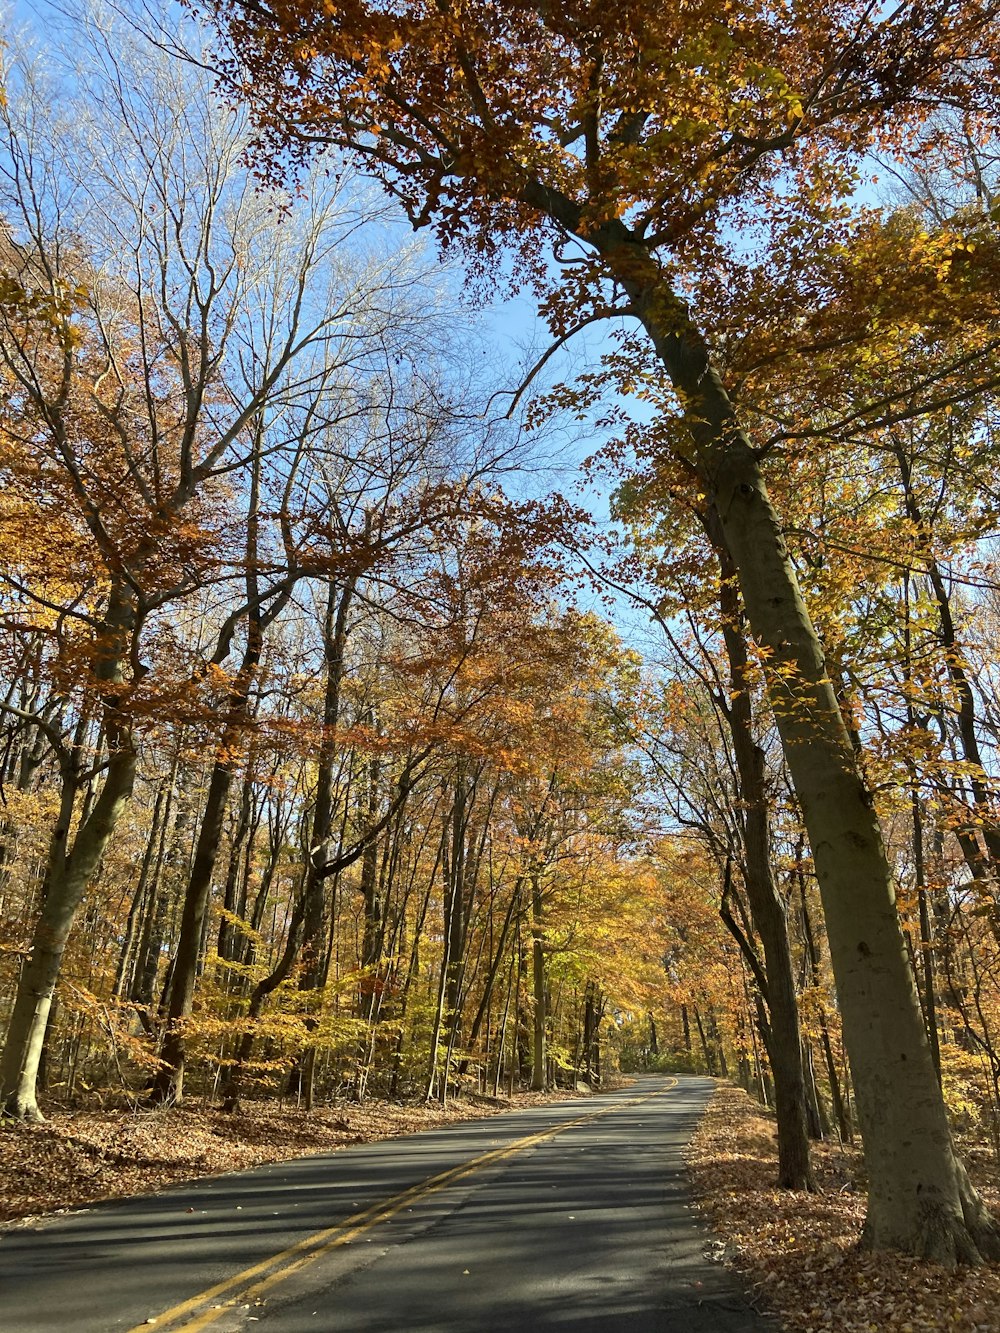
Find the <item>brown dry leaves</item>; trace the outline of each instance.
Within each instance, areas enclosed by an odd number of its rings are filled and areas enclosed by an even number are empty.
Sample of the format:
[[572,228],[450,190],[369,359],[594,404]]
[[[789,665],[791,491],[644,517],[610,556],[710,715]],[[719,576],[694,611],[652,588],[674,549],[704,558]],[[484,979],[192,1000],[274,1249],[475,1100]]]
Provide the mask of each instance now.
[[364,1142],[375,1141],[542,1102],[563,1100],[575,1094],[563,1091],[556,1094],[523,1094],[514,1099],[466,1097],[446,1105],[409,1105],[371,1100],[363,1104],[345,1103],[309,1112],[251,1103],[234,1117],[213,1109],[176,1108],[157,1110],[57,1113],[40,1126],[0,1120],[0,1223],[78,1208],[97,1201],[152,1192],[175,1183]]
[[[861,1169],[860,1152],[829,1144],[815,1145],[814,1160],[820,1193],[810,1196],[775,1189],[776,1143],[773,1120],[741,1090],[721,1084],[690,1146],[687,1157],[701,1204],[715,1232],[726,1242],[726,1255],[743,1274],[755,1305],[778,1316],[789,1333],[940,1333],[996,1333],[1000,1328],[1000,1265],[954,1272],[895,1256],[861,1254],[855,1250],[865,1212],[865,1194],[855,1183]],[[995,1172],[991,1178],[972,1169],[973,1179],[995,1211],[1000,1203]]]

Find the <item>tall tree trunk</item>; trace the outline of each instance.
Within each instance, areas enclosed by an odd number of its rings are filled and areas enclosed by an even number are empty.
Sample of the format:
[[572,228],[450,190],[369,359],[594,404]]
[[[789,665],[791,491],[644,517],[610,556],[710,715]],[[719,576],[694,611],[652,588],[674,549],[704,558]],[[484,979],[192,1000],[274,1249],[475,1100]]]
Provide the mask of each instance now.
[[165,818],[169,789],[173,780],[172,776],[160,782],[155,799],[151,823],[144,851],[138,883],[135,888],[127,919],[124,937],[120,951],[111,997],[116,1000],[128,991],[133,973],[137,941],[141,938],[143,925],[151,912],[155,893],[156,872],[162,847]]
[[822,898],[870,1184],[863,1243],[871,1249],[894,1249],[948,1264],[1000,1254],[999,1229],[972,1188],[954,1148],[897,913],[892,880],[873,801],[862,776],[754,449],[736,420],[734,408],[684,303],[671,291],[649,253],[618,223],[603,224],[591,237],[631,299],[632,311],[645,326],[683,404],[693,446],[687,462],[718,513],[723,536],[734,562],[750,627],[765,656],[770,696],[787,763],[808,832]]
[[743,616],[732,559],[722,535],[717,513],[712,509],[705,524],[715,545],[721,568],[720,601],[723,634],[730,670],[729,700],[718,700],[730,733],[738,780],[744,860],[744,883],[753,921],[763,949],[769,1034],[767,1049],[773,1075],[778,1136],[778,1186],[794,1190],[815,1189],[810,1162],[805,1079],[802,1061],[802,1044],[793,964],[784,905],[773,874],[765,773],[765,754],[754,737],[752,699]]
[[914,874],[917,893],[920,935],[920,970],[923,981],[923,1004],[932,1058],[939,1083],[941,1079],[941,1060],[937,1013],[937,1004],[933,944],[925,868],[923,828],[921,804],[915,785],[911,793],[912,841],[914,860]]
[[476,913],[478,879],[490,826],[490,817],[499,789],[499,783],[495,784],[481,816],[481,829],[477,839],[471,837],[470,822],[483,766],[478,766],[471,778],[466,775],[466,762],[463,758],[458,764],[452,845],[453,876],[449,898],[449,927],[451,935],[446,1003],[447,1037],[445,1069],[450,1074],[452,1056],[462,1036],[462,1017],[468,962],[468,943]]
[[[397,1097],[402,1073],[402,1061],[407,1039],[407,1029],[403,1022],[409,1007],[412,990],[418,977],[420,946],[430,902],[445,853],[444,838],[438,838],[436,855],[426,878],[413,926],[409,961],[400,999],[399,1019],[400,1029],[394,1053],[392,1074],[390,1081],[390,1097]],[[437,810],[437,804],[434,805],[422,843],[427,842]],[[414,860],[411,878],[415,878],[421,862],[419,855]]]
[[[829,1032],[825,1006],[820,1009],[819,1018],[821,1038],[835,1118],[841,1143],[853,1143],[853,1134],[842,1090]],[[797,858],[800,864],[798,875],[803,931],[812,984],[818,990],[822,984],[819,953],[815,940],[807,903],[804,874],[801,869],[801,858],[802,848],[800,845]]]
[[[436,990],[435,1008],[430,1036],[426,1078],[424,1090],[424,1100],[429,1102],[433,1097],[437,1082],[442,1029],[444,1025],[450,940],[450,933],[445,922],[442,955]],[[440,858],[444,883],[444,895],[447,902],[450,873],[450,833],[452,821],[451,812],[442,832]],[[445,1078],[445,1096],[448,1082]]]
[[448,959],[446,978],[444,1023],[449,1043],[460,1026],[460,987],[465,958],[466,934],[468,919],[465,902],[468,852],[467,837],[470,805],[474,795],[474,784],[467,780],[465,759],[460,756],[455,769],[454,793],[450,821],[448,853],[445,865],[445,916],[444,927],[448,936]]
[[224,822],[226,806],[232,780],[232,761],[228,756],[237,739],[235,728],[229,727],[222,742],[227,758],[218,760],[213,768],[199,832],[192,869],[183,903],[180,932],[173,964],[169,1001],[166,1015],[167,1025],[160,1055],[161,1063],[154,1078],[150,1096],[155,1105],[182,1101],[186,1052],[184,1023],[191,1013],[201,944],[205,927],[212,879]]
[[585,987],[582,1062],[586,1081],[590,1086],[596,1082],[595,1060],[598,1028],[597,986],[593,980],[587,980]]
[[182,1101],[186,1052],[185,1024],[190,1017],[204,938],[212,883],[224,825],[226,809],[250,711],[251,690],[263,653],[266,631],[287,604],[295,582],[291,576],[271,589],[266,601],[261,598],[257,565],[259,516],[260,456],[255,454],[247,521],[247,535],[245,575],[246,605],[228,618],[213,660],[217,666],[226,659],[238,621],[246,615],[246,639],[240,666],[229,689],[223,713],[223,725],[210,780],[188,885],[183,904],[180,932],[175,955],[160,1063],[149,1096],[155,1105]]
[[729,1072],[725,1049],[719,1029],[715,1010],[713,1005],[709,1001],[707,1015],[710,1036],[716,1052],[721,1077],[728,1078]]
[[533,1026],[531,1091],[545,1091],[547,1087],[546,1064],[546,1036],[547,1032],[546,979],[544,939],[543,900],[540,874],[535,869],[531,874],[531,907]]
[[248,760],[248,767],[244,776],[237,820],[231,839],[227,870],[223,893],[223,913],[220,918],[218,931],[217,950],[220,959],[227,962],[235,961],[238,955],[237,928],[231,917],[240,915],[239,909],[242,897],[245,897],[245,886],[242,896],[240,890],[241,871],[244,864],[244,850],[253,823],[254,789],[253,774]]
[[713,1053],[709,1046],[699,1006],[695,1005],[693,1011],[706,1071],[713,1078],[716,1074],[716,1067]]
[[[352,576],[341,587],[331,580],[328,587],[323,626],[323,644],[326,675],[323,714],[323,736],[317,758],[317,776],[307,873],[302,932],[302,970],[298,987],[304,992],[314,991],[321,983],[323,943],[322,938],[325,890],[324,868],[332,856],[333,821],[336,810],[334,795],[334,766],[338,751],[336,731],[339,724],[341,692],[345,671],[349,616],[357,585],[357,576]],[[313,1048],[308,1048],[294,1061],[287,1084],[289,1095],[301,1096],[305,1072],[313,1066]],[[307,1019],[307,1030],[314,1030],[316,1019]],[[311,1085],[306,1100],[311,1102]]]
[[167,809],[164,813],[160,843],[150,893],[151,901],[144,919],[129,995],[147,1032],[152,1033],[154,1001],[159,964],[166,940],[172,903],[176,895],[176,876],[173,872],[177,864],[187,859],[183,852],[190,815],[183,772],[175,795],[173,788],[168,790]]

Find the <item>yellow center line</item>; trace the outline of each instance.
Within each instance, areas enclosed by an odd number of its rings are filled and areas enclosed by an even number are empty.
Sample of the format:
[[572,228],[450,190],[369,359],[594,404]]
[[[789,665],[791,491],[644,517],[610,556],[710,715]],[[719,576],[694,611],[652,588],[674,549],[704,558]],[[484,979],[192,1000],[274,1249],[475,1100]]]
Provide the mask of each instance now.
[[175,1329],[173,1333],[197,1333],[239,1304],[254,1299],[321,1257],[349,1243],[361,1234],[393,1216],[406,1206],[431,1195],[493,1163],[514,1155],[572,1128],[624,1107],[636,1105],[675,1087],[678,1080],[672,1079],[657,1091],[607,1106],[515,1141],[504,1148],[492,1150],[424,1181],[395,1196],[362,1210],[334,1226],[317,1232],[239,1272],[132,1328],[127,1333],[147,1333],[151,1325],[161,1329],[194,1312],[207,1303],[239,1289],[238,1296],[223,1305],[214,1304]]

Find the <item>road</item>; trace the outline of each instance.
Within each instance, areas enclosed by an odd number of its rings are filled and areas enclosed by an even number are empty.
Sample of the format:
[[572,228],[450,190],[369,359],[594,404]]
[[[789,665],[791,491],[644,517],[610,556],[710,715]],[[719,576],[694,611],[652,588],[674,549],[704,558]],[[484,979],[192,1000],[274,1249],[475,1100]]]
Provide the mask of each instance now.
[[751,1312],[730,1275],[703,1255],[709,1239],[689,1207],[681,1154],[712,1088],[707,1079],[646,1077],[618,1092],[553,1104],[212,1179],[5,1233],[0,1240],[0,1328],[5,1333],[199,1332],[344,1333],[543,1333],[763,1333],[768,1326]]

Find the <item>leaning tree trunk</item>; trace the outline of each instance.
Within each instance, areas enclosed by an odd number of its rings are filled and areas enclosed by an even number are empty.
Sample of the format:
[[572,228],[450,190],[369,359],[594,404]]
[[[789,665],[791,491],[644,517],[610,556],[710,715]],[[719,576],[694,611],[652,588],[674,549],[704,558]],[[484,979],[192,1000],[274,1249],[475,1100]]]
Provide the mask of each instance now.
[[20,979],[0,1065],[0,1096],[5,1114],[40,1122],[42,1118],[37,1101],[38,1072],[51,1005],[62,959],[79,904],[94,875],[121,813],[130,798],[135,776],[135,753],[125,740],[121,748],[113,752],[105,773],[102,789],[76,833],[69,851],[66,847],[78,783],[68,774],[64,780],[62,807],[52,836],[42,909],[34,931],[29,958]]
[[[506,912],[483,986],[479,1003],[469,1031],[467,1046],[470,1051],[474,1051],[485,1020],[488,1026],[489,1008],[500,969],[507,954],[507,948],[516,914],[520,911],[523,876],[519,876],[513,887]],[[459,1066],[459,1075],[465,1075],[469,1065],[469,1057],[464,1057]]]
[[618,223],[607,223],[590,235],[630,297],[633,313],[643,323],[683,405],[692,443],[687,461],[698,484],[718,510],[722,531],[736,568],[748,621],[765,659],[770,697],[789,770],[810,840],[825,916],[870,1184],[863,1244],[872,1249],[894,1249],[949,1264],[1000,1254],[1000,1233],[967,1178],[953,1145],[899,921],[889,867],[873,802],[859,767],[754,449],[736,419],[734,408],[684,303],[673,293],[649,253]]
[[76,799],[81,789],[82,754],[87,712],[81,715],[74,744],[62,751],[60,808],[51,837],[40,913],[34,932],[29,958],[22,970],[0,1064],[0,1103],[8,1114],[35,1120],[42,1119],[37,1103],[38,1074],[53,996],[68,938],[81,900],[99,866],[109,840],[132,793],[136,774],[135,743],[128,721],[119,711],[127,647],[139,630],[133,601],[112,585],[103,622],[93,642],[94,681],[101,691],[102,729],[108,756],[98,796],[83,802],[74,836],[70,837]]

